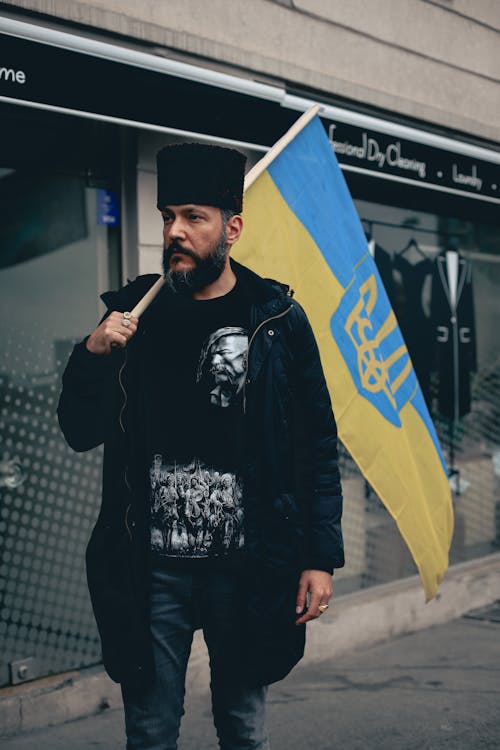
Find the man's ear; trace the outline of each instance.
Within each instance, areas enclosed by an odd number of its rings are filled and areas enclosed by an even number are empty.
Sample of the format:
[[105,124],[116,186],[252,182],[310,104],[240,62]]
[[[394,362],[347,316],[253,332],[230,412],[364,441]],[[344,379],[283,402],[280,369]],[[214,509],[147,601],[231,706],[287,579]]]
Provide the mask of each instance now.
[[239,214],[231,216],[227,221],[226,226],[226,237],[228,244],[233,245],[239,238],[243,229],[243,221],[241,216]]

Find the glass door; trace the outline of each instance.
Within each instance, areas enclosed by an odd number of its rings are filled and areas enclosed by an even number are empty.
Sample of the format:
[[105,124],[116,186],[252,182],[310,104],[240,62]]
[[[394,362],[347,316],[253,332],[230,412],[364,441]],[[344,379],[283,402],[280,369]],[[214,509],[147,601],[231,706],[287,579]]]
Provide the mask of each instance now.
[[0,167],[0,483],[0,686],[99,662],[100,648],[87,591],[84,564],[85,547],[100,502],[101,450],[77,456],[65,443],[58,425],[56,413],[61,375],[74,343],[94,328],[104,309],[98,294],[108,287],[110,262],[108,218],[102,216],[102,191],[86,187],[82,176],[28,172]]

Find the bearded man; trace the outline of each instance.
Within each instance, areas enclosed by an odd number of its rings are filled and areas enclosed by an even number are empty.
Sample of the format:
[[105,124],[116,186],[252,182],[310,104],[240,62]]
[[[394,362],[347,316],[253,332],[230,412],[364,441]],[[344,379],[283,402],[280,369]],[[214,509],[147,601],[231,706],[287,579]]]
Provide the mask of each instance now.
[[[284,285],[261,277],[230,259],[230,249],[240,236],[245,157],[235,150],[199,144],[184,144],[163,148],[158,155],[158,207],[163,219],[165,285],[139,321],[128,313],[159,276],[142,276],[118,291],[102,295],[110,311],[92,333],[74,349],[64,375],[58,415],[66,440],[75,450],[84,451],[105,443],[102,508],[87,549],[88,580],[108,674],[122,685],[128,750],[169,750],[176,747],[183,707],[185,674],[194,630],[202,627],[210,658],[213,714],[221,749],[262,750],[269,747],[265,723],[266,686],[286,675],[303,654],[306,623],[326,611],[332,591],[332,571],[344,564],[340,521],[342,505],[334,419],[315,340],[305,314]],[[210,518],[209,544],[199,545],[192,535],[181,544],[157,545],[152,531],[151,514],[157,474],[167,484],[171,473],[181,497],[181,481],[194,479],[202,471],[208,486],[232,493],[221,514],[210,513],[213,492],[199,493],[200,518]],[[178,517],[164,516],[163,539],[177,539],[179,529],[189,527],[185,503],[177,503]]]

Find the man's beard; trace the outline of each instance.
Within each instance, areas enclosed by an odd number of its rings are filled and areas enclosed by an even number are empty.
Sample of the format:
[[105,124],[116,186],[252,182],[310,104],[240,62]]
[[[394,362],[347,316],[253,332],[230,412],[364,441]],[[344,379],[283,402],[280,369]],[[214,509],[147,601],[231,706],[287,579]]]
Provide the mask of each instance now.
[[[192,251],[185,249],[174,240],[163,252],[163,270],[166,281],[174,291],[185,294],[191,294],[204,288],[218,279],[223,272],[226,262],[226,232],[224,228],[218,241],[210,248],[207,256],[202,258]],[[189,256],[195,261],[195,265],[192,269],[184,271],[175,271],[170,266],[170,259],[175,252]]]

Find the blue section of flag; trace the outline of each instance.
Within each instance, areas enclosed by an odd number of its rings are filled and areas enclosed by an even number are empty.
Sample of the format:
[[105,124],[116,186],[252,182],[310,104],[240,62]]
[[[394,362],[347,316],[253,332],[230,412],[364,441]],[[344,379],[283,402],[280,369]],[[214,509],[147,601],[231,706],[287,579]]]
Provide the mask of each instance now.
[[[284,199],[315,241],[335,276],[345,288],[352,278],[353,267],[366,253],[366,239],[342,173],[321,121],[316,117],[298,134],[282,153],[278,155],[267,169]],[[323,167],[318,170],[318,162]]]

